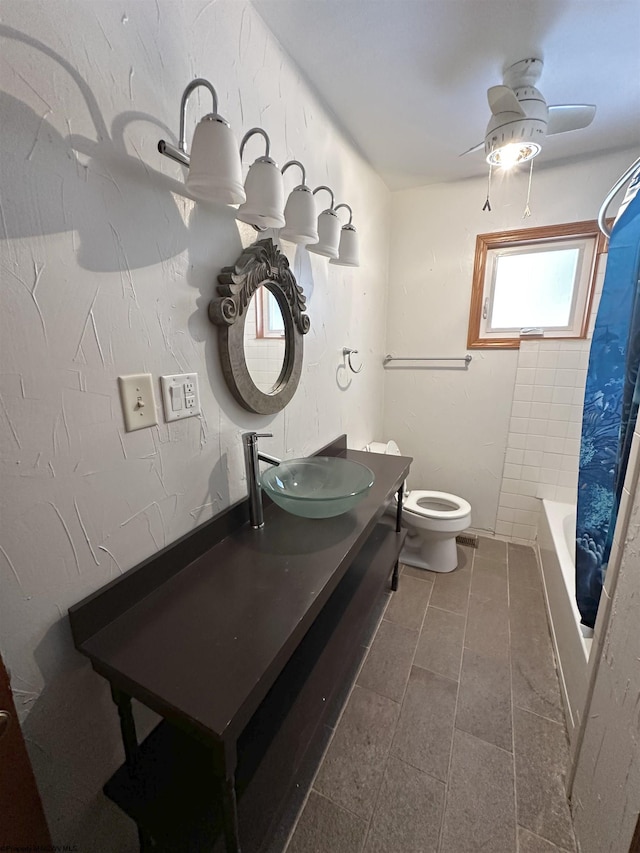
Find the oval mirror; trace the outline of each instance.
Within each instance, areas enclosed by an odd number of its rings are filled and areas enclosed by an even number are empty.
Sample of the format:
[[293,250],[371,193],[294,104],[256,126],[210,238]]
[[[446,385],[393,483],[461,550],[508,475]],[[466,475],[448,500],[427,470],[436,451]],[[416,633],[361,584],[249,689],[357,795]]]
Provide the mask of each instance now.
[[303,336],[309,331],[310,321],[305,312],[305,297],[290,269],[288,260],[269,238],[246,248],[234,266],[224,268],[218,277],[217,296],[209,305],[209,319],[218,326],[218,345],[224,377],[235,399],[249,411],[267,415],[281,411],[291,399],[299,383],[302,370]]
[[286,353],[285,321],[275,293],[265,284],[257,289],[250,301],[244,326],[244,354],[249,375],[258,389],[266,394],[274,394],[279,387],[284,366]]

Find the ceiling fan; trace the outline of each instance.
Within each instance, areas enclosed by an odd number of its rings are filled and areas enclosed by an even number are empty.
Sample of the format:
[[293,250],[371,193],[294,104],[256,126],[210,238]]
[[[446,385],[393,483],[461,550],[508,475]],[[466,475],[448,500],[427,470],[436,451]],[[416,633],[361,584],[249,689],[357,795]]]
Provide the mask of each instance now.
[[575,104],[548,106],[542,94],[535,86],[543,71],[543,60],[535,58],[520,60],[506,69],[503,84],[488,89],[487,96],[492,115],[486,130],[484,141],[462,153],[467,154],[484,148],[487,160],[491,165],[507,167],[530,160],[540,152],[545,137],[587,127],[593,120],[596,110],[595,105]]

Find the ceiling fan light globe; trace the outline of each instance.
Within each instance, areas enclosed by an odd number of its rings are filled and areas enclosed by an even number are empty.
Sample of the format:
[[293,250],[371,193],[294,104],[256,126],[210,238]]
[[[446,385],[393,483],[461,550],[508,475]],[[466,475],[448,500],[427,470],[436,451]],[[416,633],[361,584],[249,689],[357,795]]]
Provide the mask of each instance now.
[[489,154],[486,159],[489,164],[495,167],[500,167],[504,169],[508,169],[512,167],[529,161],[539,154],[542,149],[539,144],[530,142],[522,143],[509,143],[498,148],[494,148]]

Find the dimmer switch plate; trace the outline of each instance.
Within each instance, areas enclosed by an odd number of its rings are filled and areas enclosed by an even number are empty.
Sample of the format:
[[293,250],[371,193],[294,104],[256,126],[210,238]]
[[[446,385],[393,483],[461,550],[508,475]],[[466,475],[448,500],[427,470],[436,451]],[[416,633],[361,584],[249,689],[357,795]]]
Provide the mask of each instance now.
[[197,374],[188,374],[160,376],[165,415],[167,421],[173,421],[199,415],[201,411]]
[[152,426],[158,423],[156,412],[152,378],[151,374],[146,373],[118,377],[119,388],[122,405],[126,431],[132,431]]

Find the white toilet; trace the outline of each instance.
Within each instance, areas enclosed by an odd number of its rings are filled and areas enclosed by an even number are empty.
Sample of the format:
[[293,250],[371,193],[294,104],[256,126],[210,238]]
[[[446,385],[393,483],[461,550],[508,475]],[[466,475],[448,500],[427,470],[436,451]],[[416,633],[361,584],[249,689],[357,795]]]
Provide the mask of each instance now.
[[[471,525],[471,505],[465,500],[455,495],[438,491],[418,490],[407,491],[405,483],[402,514],[402,521],[408,529],[408,536],[399,561],[412,566],[437,572],[450,572],[458,566],[456,536]],[[375,441],[365,447],[366,451],[397,455],[401,455],[398,445],[391,440],[385,443]],[[397,496],[393,505],[394,512],[397,505]]]

